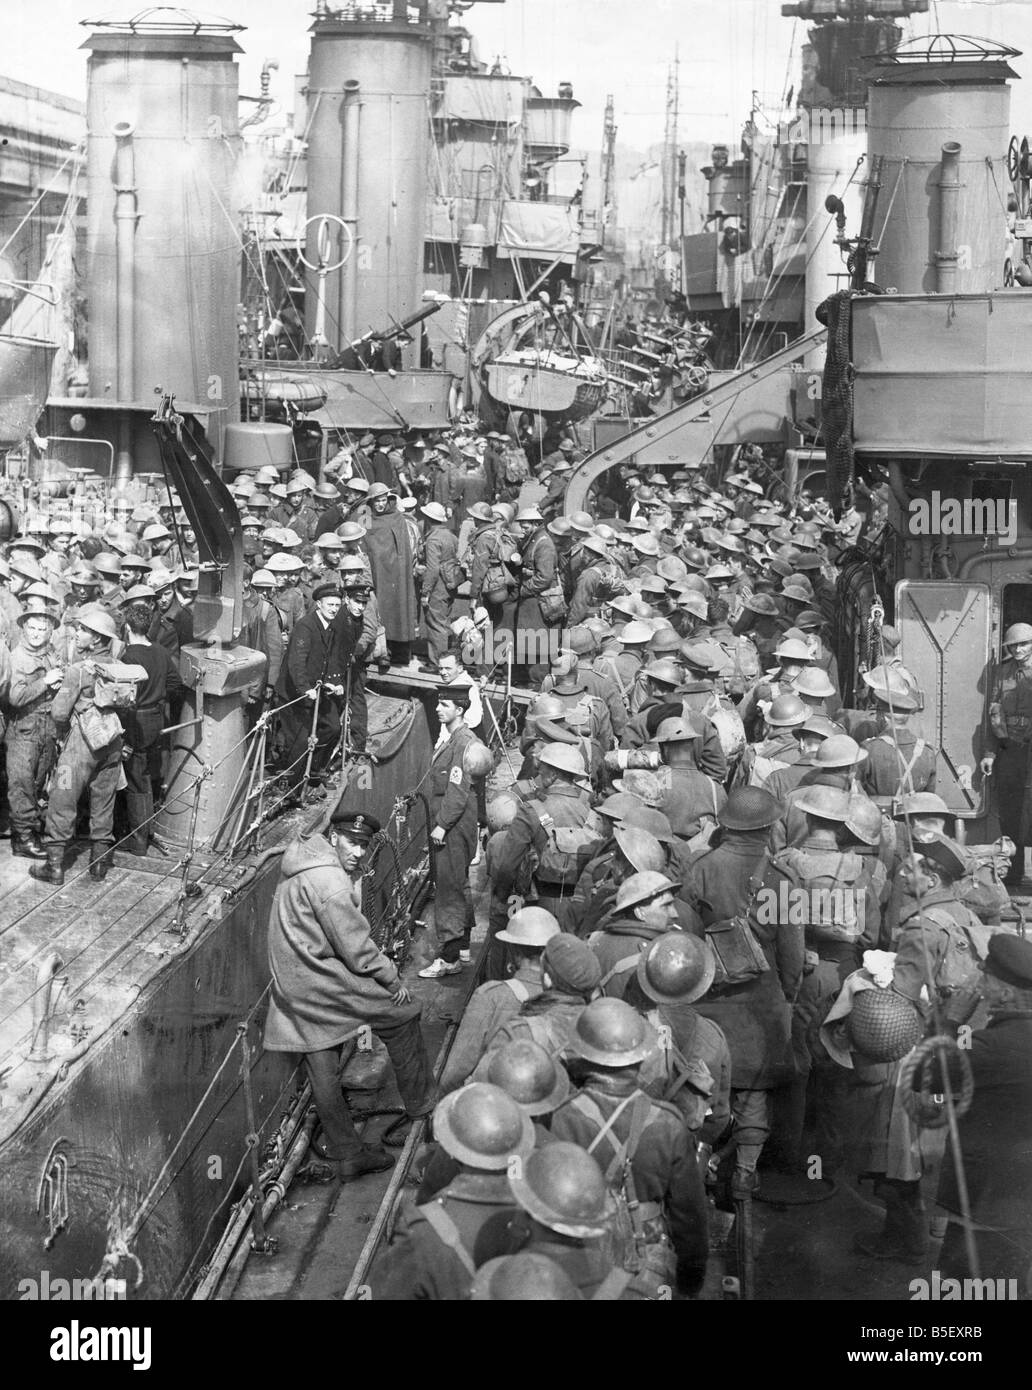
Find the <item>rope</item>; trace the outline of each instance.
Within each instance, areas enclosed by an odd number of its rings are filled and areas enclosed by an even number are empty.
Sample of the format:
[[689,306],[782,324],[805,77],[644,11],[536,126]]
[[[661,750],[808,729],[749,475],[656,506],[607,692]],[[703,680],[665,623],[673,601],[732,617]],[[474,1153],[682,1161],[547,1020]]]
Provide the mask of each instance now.
[[[900,1069],[899,1084],[905,1108],[912,1119],[923,1128],[942,1128],[948,1124],[948,1113],[933,1096],[938,1079],[932,1076],[931,1064],[934,1058],[942,1064],[946,1054],[952,1051],[960,1064],[961,1090],[954,1100],[957,1117],[962,1116],[970,1107],[974,1094],[974,1084],[970,1061],[952,1037],[936,1035],[921,1042],[904,1058]],[[947,1069],[943,1064],[943,1093],[952,1084]]]

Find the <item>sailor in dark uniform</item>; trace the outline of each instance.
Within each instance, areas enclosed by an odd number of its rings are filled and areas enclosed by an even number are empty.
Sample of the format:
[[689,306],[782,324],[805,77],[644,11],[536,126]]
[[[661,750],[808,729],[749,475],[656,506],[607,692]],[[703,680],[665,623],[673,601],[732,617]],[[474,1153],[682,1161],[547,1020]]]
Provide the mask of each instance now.
[[1029,840],[1027,787],[1030,749],[1032,742],[1032,625],[1021,623],[1008,627],[1002,645],[1011,655],[1003,662],[995,678],[990,706],[990,729],[981,766],[984,775],[996,774],[997,800],[1001,832],[1015,843],[1015,855],[1005,881],[1010,886],[1019,885],[1024,876],[1025,847]]

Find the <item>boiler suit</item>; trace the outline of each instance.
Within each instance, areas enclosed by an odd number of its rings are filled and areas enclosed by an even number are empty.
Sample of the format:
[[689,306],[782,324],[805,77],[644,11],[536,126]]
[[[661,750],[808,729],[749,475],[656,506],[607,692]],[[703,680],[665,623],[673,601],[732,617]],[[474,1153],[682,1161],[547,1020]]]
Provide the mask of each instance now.
[[435,926],[442,958],[451,965],[458,961],[460,951],[469,948],[474,918],[469,872],[476,848],[477,832],[477,796],[463,761],[465,750],[477,741],[465,724],[461,724],[435,751],[430,771],[430,803],[432,828],[442,827],[446,832],[443,844],[434,855],[435,890]]
[[990,708],[991,731],[987,743],[987,752],[996,753],[995,778],[1001,834],[1014,840],[1016,851],[1007,880],[1012,885],[1020,882],[1024,869],[1025,847],[1030,841],[1028,779],[1030,748],[1032,744],[1032,664],[1022,667],[1011,659],[1002,664],[994,683]]

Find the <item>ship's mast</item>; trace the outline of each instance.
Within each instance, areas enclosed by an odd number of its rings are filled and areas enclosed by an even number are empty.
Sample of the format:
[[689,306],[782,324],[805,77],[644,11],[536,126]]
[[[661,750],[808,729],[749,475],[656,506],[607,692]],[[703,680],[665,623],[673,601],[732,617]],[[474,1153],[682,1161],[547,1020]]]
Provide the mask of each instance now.
[[665,250],[669,248],[674,234],[674,219],[677,182],[677,150],[679,107],[679,55],[676,47],[674,60],[668,72],[662,182],[661,244]]

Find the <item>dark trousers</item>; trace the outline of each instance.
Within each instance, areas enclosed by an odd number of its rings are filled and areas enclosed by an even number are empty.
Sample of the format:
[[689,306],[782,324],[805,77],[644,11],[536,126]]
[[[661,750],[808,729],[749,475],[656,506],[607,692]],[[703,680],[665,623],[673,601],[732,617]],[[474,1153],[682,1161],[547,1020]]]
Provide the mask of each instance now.
[[163,715],[160,707],[131,711],[126,720],[126,738],[133,752],[124,765],[127,784],[126,793],[126,811],[132,840],[145,851],[150,837],[154,812],[153,783],[160,775],[159,737],[163,726]]
[[477,827],[475,806],[470,806],[457,825],[447,832],[443,846],[435,852],[434,865],[435,880],[434,919],[441,957],[449,963],[457,963],[460,951],[469,949],[474,920],[474,912],[469,877],[470,866],[475,853]]
[[446,653],[452,635],[449,624],[450,606],[447,594],[440,591],[440,586],[435,586],[435,590],[425,603],[424,630],[427,640],[429,662],[435,663]]
[[[300,786],[304,781],[308,754],[307,745],[312,732],[313,704],[306,702],[291,707],[283,716],[285,728],[284,772],[292,789]],[[320,776],[330,760],[339,740],[341,728],[339,699],[323,690],[320,694],[319,708],[315,731],[316,746],[313,752],[309,777],[313,780]]]
[[[304,1061],[314,1100],[324,1134],[328,1157],[337,1160],[352,1158],[361,1150],[363,1142],[357,1131],[340,1084],[340,1072],[353,1053],[356,1044],[350,1041],[340,1046],[304,1054]],[[431,1068],[417,1017],[398,1024],[372,1025],[373,1034],[385,1045],[393,1067],[398,1088],[406,1113],[414,1118],[429,1112],[433,1105],[435,1093]]]
[[349,751],[353,753],[365,753],[368,735],[368,708],[366,692],[366,667],[355,662],[350,668],[349,675],[350,686],[345,688],[349,693],[348,707],[349,729]]
[[1030,839],[1025,789],[1029,765],[1030,745],[1011,742],[999,750],[994,769],[1001,834],[1013,840],[1017,849],[1005,881],[1012,885],[1020,882],[1024,871],[1024,849]]
[[38,832],[40,827],[39,797],[56,759],[56,736],[53,722],[48,711],[42,710],[19,721],[12,720],[6,735],[6,760],[8,795],[12,833],[22,837]]

